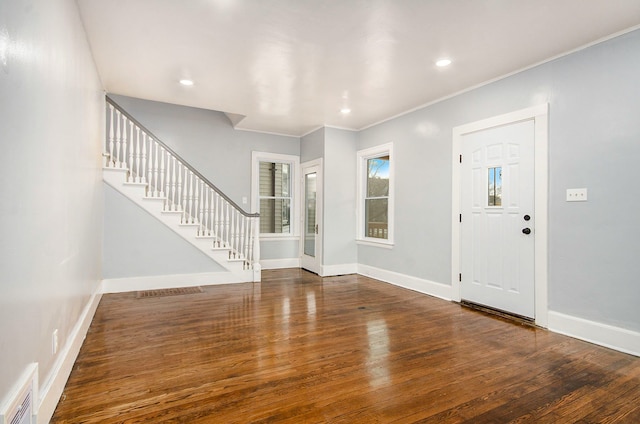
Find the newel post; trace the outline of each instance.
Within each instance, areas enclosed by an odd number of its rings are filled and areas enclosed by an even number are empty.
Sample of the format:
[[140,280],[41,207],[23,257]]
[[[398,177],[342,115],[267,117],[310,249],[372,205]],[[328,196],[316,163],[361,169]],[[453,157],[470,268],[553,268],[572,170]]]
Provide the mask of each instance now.
[[259,217],[252,218],[253,224],[253,274],[253,282],[261,282],[261,266],[259,261],[260,259],[260,226]]

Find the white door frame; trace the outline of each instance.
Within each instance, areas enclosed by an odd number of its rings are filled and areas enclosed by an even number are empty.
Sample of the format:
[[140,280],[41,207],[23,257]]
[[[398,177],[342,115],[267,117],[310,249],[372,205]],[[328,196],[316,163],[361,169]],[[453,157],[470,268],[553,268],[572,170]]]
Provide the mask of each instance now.
[[316,258],[318,275],[322,276],[323,256],[323,233],[324,235],[323,218],[323,162],[321,157],[317,159],[300,164],[300,215],[300,219],[299,228],[301,229],[300,234],[299,250],[300,266],[302,267],[304,253],[305,231],[305,212],[304,208],[306,208],[305,173],[306,168],[317,166],[319,171],[316,188],[316,224],[318,225],[319,231],[317,235],[317,239],[315,257]]
[[451,277],[453,301],[461,301],[461,286],[459,281],[461,248],[459,215],[461,208],[461,172],[460,159],[462,138],[467,134],[492,128],[528,120],[534,120],[534,171],[535,199],[534,211],[536,223],[535,230],[534,265],[535,303],[535,323],[542,327],[547,327],[548,317],[548,260],[547,256],[548,248],[548,103],[532,107],[474,122],[453,128],[452,153],[452,261]]

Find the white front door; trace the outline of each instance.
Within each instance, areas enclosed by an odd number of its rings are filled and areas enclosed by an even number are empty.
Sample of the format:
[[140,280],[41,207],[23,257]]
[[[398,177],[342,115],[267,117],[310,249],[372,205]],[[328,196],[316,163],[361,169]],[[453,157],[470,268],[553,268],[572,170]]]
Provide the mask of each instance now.
[[303,209],[301,215],[302,219],[301,262],[301,267],[317,274],[321,274],[321,241],[322,243],[321,233],[322,211],[321,207],[322,197],[321,199],[322,189],[321,166],[317,161],[302,164]]
[[534,180],[534,119],[465,134],[461,142],[462,161],[461,176],[461,251],[460,255],[461,283],[461,299],[530,318],[535,318],[535,289],[534,266],[535,251]]

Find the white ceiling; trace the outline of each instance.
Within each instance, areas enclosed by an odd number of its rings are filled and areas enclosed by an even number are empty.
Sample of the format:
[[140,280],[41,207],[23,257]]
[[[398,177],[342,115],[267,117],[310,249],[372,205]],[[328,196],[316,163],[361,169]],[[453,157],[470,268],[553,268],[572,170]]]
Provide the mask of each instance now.
[[[359,129],[425,104],[562,54],[640,24],[640,0],[182,0],[77,0],[104,88],[106,92],[226,112],[235,122],[243,116],[236,128],[300,136],[322,125]],[[454,61],[447,69],[437,68],[433,62],[442,57],[449,57]],[[186,88],[177,82],[183,78],[193,79],[195,85]],[[347,116],[339,112],[345,105],[353,111]]]

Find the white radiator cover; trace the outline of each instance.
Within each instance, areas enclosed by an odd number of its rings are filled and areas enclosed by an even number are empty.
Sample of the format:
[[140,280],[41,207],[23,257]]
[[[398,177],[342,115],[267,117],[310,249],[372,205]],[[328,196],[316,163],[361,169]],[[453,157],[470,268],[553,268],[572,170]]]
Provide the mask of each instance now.
[[35,423],[36,408],[35,403],[37,398],[38,366],[37,362],[29,365],[16,384],[14,389],[8,395],[1,407],[0,412],[0,424],[30,424]]

